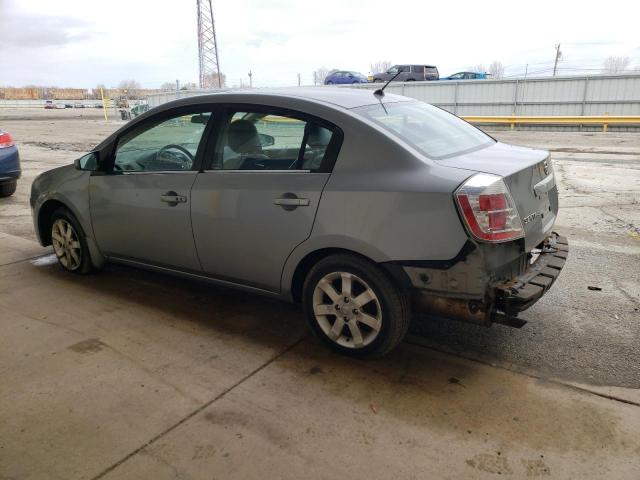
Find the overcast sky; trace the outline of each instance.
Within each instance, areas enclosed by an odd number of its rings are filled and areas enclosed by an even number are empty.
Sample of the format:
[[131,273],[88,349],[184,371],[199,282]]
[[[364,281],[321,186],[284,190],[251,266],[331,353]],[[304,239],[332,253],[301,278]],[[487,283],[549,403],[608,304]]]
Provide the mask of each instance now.
[[[312,83],[312,72],[319,67],[349,69],[368,73],[372,62],[385,59],[395,63],[436,63],[442,76],[499,59],[507,68],[506,75],[519,75],[529,63],[529,72],[546,75],[554,62],[554,44],[561,42],[564,56],[560,65],[561,73],[579,73],[578,68],[598,70],[608,55],[629,56],[633,67],[640,66],[640,1],[494,1],[462,0],[429,2],[425,0],[396,2],[385,0],[213,0],[221,68],[227,75],[229,84],[248,83],[247,72],[252,69],[255,86],[294,85],[299,72],[305,84]],[[91,88],[100,83],[114,87],[123,79],[135,79],[145,87],[154,88],[165,82],[198,82],[196,0],[0,0],[0,85],[20,86],[27,84]]]

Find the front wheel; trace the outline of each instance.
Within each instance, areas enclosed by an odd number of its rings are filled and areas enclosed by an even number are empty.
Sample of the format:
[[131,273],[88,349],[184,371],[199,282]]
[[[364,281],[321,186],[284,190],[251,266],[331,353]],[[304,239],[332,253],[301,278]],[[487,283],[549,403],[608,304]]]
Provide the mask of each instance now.
[[51,238],[54,251],[57,258],[61,266],[66,270],[74,273],[83,274],[89,273],[92,269],[90,256],[83,230],[76,218],[66,209],[62,208],[55,211],[51,220]]
[[314,266],[306,278],[303,290],[303,306],[306,318],[312,330],[329,348],[347,355],[359,357],[377,357],[387,354],[396,347],[404,337],[408,329],[410,321],[410,308],[407,294],[398,288],[378,266],[360,257],[340,254],[327,257]]

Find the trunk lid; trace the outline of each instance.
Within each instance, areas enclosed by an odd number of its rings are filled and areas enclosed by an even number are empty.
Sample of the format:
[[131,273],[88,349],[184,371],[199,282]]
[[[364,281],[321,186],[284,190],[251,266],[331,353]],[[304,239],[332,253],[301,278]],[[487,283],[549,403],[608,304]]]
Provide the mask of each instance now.
[[499,142],[489,147],[472,152],[435,161],[444,166],[468,170],[474,172],[494,174],[503,177],[515,203],[522,221],[525,234],[525,250],[529,251],[537,246],[551,233],[558,211],[558,192],[548,151],[508,145]]

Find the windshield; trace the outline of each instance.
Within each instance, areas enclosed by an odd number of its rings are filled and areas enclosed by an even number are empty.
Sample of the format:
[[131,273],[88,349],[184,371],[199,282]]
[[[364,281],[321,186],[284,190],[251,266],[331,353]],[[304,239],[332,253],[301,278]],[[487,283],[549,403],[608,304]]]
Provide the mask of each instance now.
[[455,116],[441,109],[422,102],[401,102],[386,104],[377,104],[357,108],[353,110],[406,141],[431,158],[438,159],[458,154],[491,144],[495,141],[483,132]]

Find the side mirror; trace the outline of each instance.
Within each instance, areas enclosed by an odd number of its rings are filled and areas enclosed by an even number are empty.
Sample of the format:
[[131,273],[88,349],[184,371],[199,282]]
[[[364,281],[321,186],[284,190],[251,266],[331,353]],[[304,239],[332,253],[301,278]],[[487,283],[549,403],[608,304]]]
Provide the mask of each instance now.
[[98,169],[98,157],[99,157],[97,152],[92,152],[79,158],[74,161],[74,166],[77,170],[88,171],[94,171]]
[[275,138],[273,136],[265,134],[259,133],[258,136],[259,136],[260,144],[262,147],[266,147],[273,146],[275,142]]

